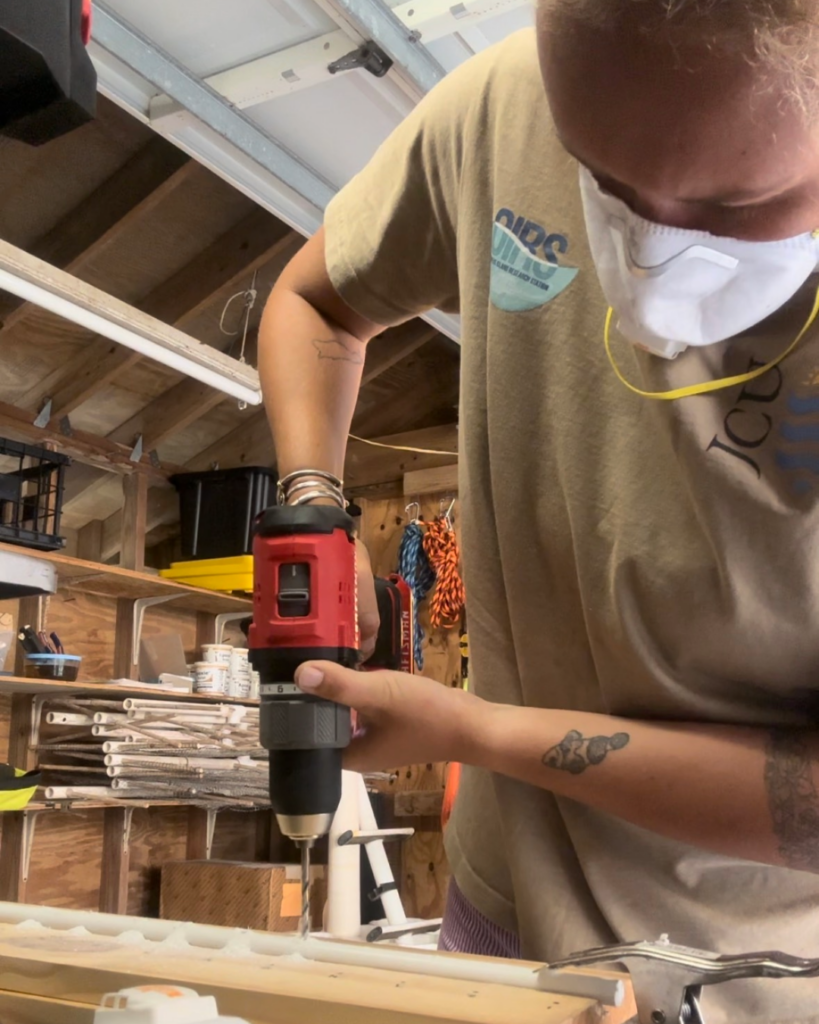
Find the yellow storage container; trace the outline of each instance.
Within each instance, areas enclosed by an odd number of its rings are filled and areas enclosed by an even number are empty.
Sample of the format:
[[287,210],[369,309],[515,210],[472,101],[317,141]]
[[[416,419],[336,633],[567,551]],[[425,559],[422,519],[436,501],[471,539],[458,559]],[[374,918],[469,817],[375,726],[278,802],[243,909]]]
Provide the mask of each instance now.
[[171,568],[159,571],[162,577],[193,586],[226,593],[243,592],[253,593],[253,558],[250,554],[231,557],[172,563]]

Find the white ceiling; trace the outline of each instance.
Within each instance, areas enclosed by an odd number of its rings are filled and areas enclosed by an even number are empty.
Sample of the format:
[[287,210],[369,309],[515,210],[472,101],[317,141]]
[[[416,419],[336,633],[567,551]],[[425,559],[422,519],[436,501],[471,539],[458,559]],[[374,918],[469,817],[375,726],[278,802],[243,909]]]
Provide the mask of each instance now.
[[[295,157],[295,173],[282,174],[252,146],[238,145],[224,132],[191,114],[194,105],[162,95],[162,85],[173,93],[172,81],[154,68],[149,76],[104,37],[101,13],[99,38],[90,45],[102,91],[303,233],[309,234],[317,228],[326,199],[364,166],[378,146],[410,111],[424,91],[400,60],[382,79],[360,69],[331,75],[326,64],[354,50],[368,34],[360,19],[351,21],[347,4],[373,4],[368,0],[102,0],[110,12],[148,38],[151,50],[168,55],[217,93],[228,116],[238,110],[271,142]],[[479,51],[533,22],[531,0],[386,0],[402,26],[419,34],[423,60],[448,72]],[[449,334],[457,333],[457,326],[436,323]],[[312,191],[298,184],[306,174],[312,183]]]

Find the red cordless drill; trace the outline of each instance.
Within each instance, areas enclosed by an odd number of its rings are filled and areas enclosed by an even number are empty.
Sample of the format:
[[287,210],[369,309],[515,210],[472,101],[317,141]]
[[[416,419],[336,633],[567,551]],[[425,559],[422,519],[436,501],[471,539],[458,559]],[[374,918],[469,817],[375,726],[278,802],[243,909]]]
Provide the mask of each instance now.
[[[302,850],[304,902],[308,903],[309,850],[318,838],[328,833],[341,796],[342,752],[351,740],[351,710],[300,691],[293,681],[296,668],[307,660],[332,661],[351,668],[357,664],[359,647],[354,523],[347,513],[334,506],[272,506],[261,515],[254,537],[254,615],[248,634],[251,664],[260,674],[260,738],[270,757],[270,802],[283,834],[293,839]],[[302,930],[305,935],[310,921],[303,915]]]

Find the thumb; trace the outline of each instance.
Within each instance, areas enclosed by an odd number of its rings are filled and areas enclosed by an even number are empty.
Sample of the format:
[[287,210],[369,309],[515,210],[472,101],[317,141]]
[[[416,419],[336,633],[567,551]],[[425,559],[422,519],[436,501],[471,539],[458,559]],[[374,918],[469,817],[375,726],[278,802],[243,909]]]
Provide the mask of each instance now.
[[383,676],[387,673],[377,672],[361,672],[346,668],[332,662],[309,662],[300,666],[295,672],[295,682],[303,691],[356,709],[365,713],[377,710],[382,705],[382,696],[385,689]]

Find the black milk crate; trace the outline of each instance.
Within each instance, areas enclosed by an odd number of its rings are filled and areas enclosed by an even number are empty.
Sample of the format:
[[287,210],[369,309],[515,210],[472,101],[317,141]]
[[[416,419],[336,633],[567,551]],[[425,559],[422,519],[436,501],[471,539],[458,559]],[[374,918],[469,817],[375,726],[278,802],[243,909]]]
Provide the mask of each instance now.
[[0,438],[0,540],[29,547],[47,550],[61,549],[66,542],[59,535],[64,486],[65,469],[72,462],[68,456],[36,446]]

